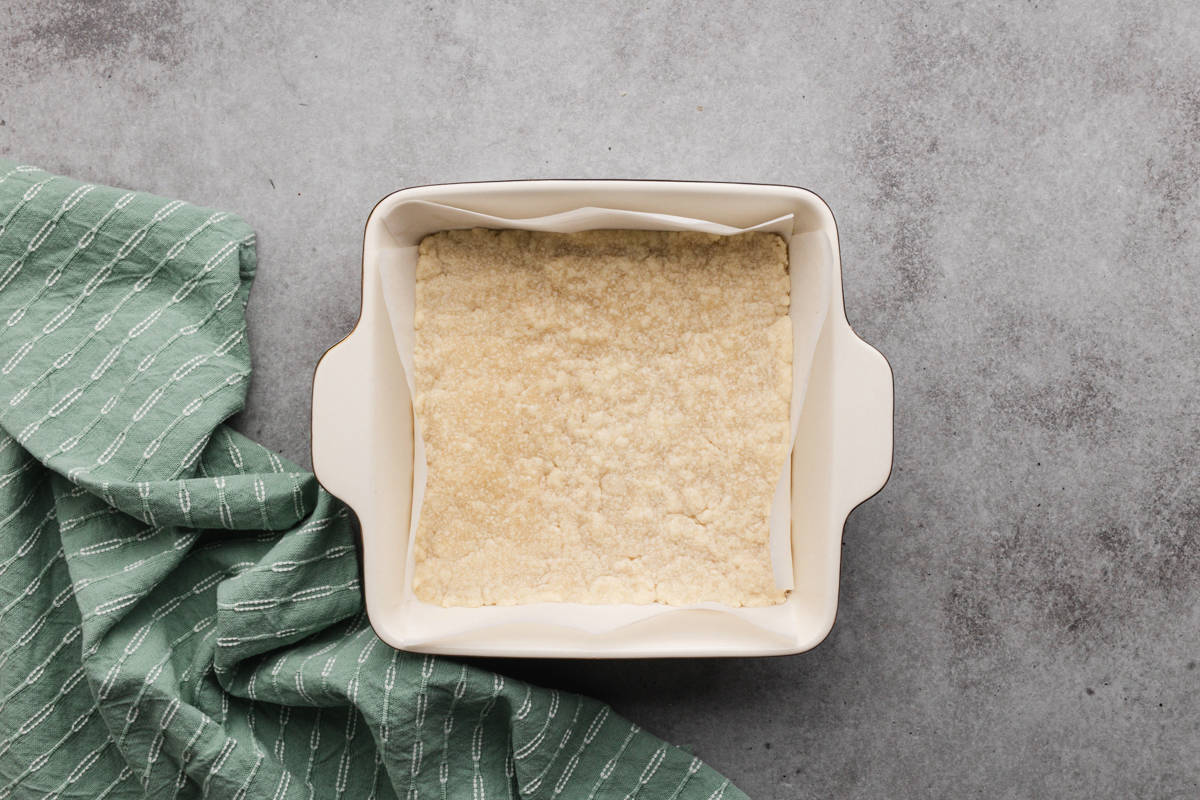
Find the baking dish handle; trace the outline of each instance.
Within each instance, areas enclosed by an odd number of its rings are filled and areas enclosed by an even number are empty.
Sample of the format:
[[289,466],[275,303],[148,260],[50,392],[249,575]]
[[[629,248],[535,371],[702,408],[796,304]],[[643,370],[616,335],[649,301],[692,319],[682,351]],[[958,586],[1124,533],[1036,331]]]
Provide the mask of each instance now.
[[312,462],[315,475],[325,489],[354,508],[360,508],[370,492],[369,442],[365,441],[371,427],[365,423],[371,416],[370,393],[363,390],[363,376],[369,373],[369,349],[365,338],[357,329],[325,353],[317,364],[313,380],[312,411]]
[[835,457],[838,462],[834,473],[837,477],[836,496],[838,506],[846,514],[883,488],[890,476],[893,461],[894,391],[893,374],[889,363],[880,352],[848,330],[848,336],[843,339],[844,347],[839,359],[838,405],[835,414]]

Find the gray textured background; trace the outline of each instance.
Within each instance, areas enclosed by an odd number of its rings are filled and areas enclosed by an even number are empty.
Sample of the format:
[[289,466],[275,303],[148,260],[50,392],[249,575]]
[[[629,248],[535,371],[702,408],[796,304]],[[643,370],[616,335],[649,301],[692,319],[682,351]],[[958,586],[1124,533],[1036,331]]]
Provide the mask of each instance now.
[[513,177],[668,177],[800,184],[822,193],[840,222],[848,316],[859,332],[889,357],[896,375],[896,468],[885,491],[853,514],[846,529],[840,615],[831,637],[813,653],[780,659],[642,663],[507,663],[506,670],[597,694],[654,732],[691,746],[755,797],[1197,797],[1200,784],[1200,438],[1197,318],[1200,313],[1200,8],[1195,3],[1041,2],[632,6],[602,1],[559,13],[520,3],[285,3],[0,2],[0,153],[93,181],[150,190],[241,213],[259,233],[261,268],[249,310],[256,371],[241,429],[307,465],[310,374],[319,355],[356,320],[361,226],[376,199],[403,185]]

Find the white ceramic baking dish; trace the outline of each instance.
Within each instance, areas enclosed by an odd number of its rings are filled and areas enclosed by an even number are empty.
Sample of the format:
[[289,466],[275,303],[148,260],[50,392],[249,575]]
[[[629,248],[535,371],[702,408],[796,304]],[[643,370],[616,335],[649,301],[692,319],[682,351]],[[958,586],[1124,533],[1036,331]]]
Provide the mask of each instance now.
[[[361,314],[354,331],[324,354],[313,377],[312,458],[318,481],[354,511],[361,526],[364,591],[369,620],[380,637],[394,647],[428,653],[528,657],[656,657],[772,655],[802,652],[817,645],[832,628],[837,606],[842,528],[849,512],[885,485],[892,463],[893,381],[888,361],[853,332],[844,313],[837,232],[832,212],[816,194],[793,186],[657,181],[540,180],[438,185],[403,189],[380,200],[367,219],[364,240]],[[412,498],[413,424],[411,401],[385,307],[380,271],[403,247],[391,232],[428,226],[430,221],[403,219],[410,200],[424,200],[506,218],[540,217],[584,206],[619,208],[706,219],[737,227],[788,214],[795,215],[796,232],[821,232],[830,246],[813,249],[812,258],[832,258],[829,309],[817,345],[792,457],[792,548],[795,586],[783,608],[785,626],[768,632],[732,615],[705,609],[677,610],[602,633],[532,622],[487,625],[490,608],[472,609],[483,627],[414,636],[412,623],[421,610],[410,594],[406,558]]]

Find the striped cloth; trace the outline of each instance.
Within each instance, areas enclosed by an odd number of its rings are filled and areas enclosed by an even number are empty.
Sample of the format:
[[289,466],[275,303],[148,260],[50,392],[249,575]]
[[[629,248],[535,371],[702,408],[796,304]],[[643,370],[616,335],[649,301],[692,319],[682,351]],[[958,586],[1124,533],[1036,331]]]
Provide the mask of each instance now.
[[653,737],[590,699],[538,688],[453,661],[394,651],[377,639],[364,616],[350,516],[312,477],[223,424],[243,405],[250,368],[243,311],[256,263],[253,232],[235,216],[143,194],[81,183],[0,160],[0,797],[433,798],[699,798],[744,796],[698,759]]

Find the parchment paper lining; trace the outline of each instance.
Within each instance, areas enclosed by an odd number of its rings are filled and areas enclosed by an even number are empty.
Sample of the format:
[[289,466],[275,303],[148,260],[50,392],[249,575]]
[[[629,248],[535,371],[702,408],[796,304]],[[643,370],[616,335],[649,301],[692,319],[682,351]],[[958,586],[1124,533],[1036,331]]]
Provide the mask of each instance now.
[[[440,230],[473,228],[516,229],[565,233],[602,229],[697,231],[729,236],[750,231],[777,232],[788,241],[791,288],[790,316],[793,324],[793,388],[790,409],[791,438],[794,444],[816,343],[828,309],[831,258],[806,260],[800,256],[814,244],[827,251],[828,244],[819,232],[795,233],[791,214],[741,229],[706,220],[610,208],[584,207],[544,217],[517,219],[497,217],[424,201],[409,201],[394,209],[385,223],[398,245],[379,267],[390,322],[409,391],[413,393],[415,271],[419,241],[426,235]],[[412,512],[407,540],[406,578],[402,604],[419,606],[419,614],[405,614],[413,643],[503,625],[535,623],[603,633],[662,614],[691,609],[704,609],[741,616],[754,625],[785,636],[791,626],[784,606],[737,608],[711,602],[688,606],[646,605],[591,605],[571,603],[545,603],[475,608],[444,608],[419,601],[410,587],[414,566],[413,546],[428,472],[419,420],[414,419],[414,449]],[[789,458],[777,485],[769,521],[771,563],[777,587],[788,590],[794,588],[791,540],[791,471]],[[800,237],[819,237],[800,246]]]

